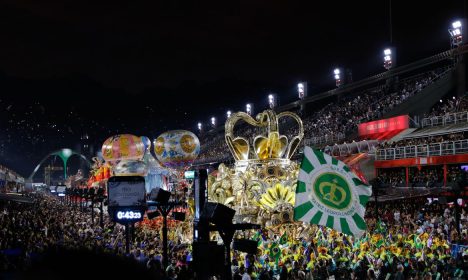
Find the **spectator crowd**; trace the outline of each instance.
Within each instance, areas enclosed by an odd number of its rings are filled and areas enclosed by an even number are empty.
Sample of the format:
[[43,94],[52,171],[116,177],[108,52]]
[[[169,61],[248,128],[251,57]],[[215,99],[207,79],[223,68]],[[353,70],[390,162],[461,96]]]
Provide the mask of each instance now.
[[406,138],[398,141],[390,142],[384,142],[380,143],[379,148],[383,149],[388,148],[405,147],[409,146],[428,145],[438,143],[448,142],[452,142],[466,139],[466,132],[461,132],[459,133],[453,133],[441,135],[434,136],[430,136],[415,138],[414,137],[410,138]]
[[432,108],[430,113],[425,115],[426,116],[423,117],[428,118],[447,115],[448,114],[460,112],[464,112],[468,111],[468,101],[466,97],[458,98],[454,96],[454,97],[443,100],[439,100],[442,101],[438,103]]
[[[143,227],[135,228],[130,255],[125,253],[125,230],[123,226],[110,221],[106,214],[102,229],[97,219],[92,223],[90,212],[83,212],[76,208],[62,203],[55,197],[39,194],[32,195],[35,203],[29,204],[23,204],[11,201],[0,204],[0,280],[2,273],[21,271],[26,269],[35,261],[39,260],[41,255],[48,251],[63,248],[74,250],[80,250],[84,249],[99,254],[113,254],[132,259],[148,268],[154,275],[156,279],[164,279],[163,274],[170,276],[174,274],[183,275],[188,272],[189,268],[186,261],[189,253],[186,245],[182,245],[178,242],[170,242],[169,246],[171,254],[171,269],[164,271],[162,267],[162,244],[159,231],[149,231]],[[191,279],[189,278],[179,277],[178,279]]]
[[[267,230],[251,232],[250,238],[259,241],[258,254],[252,255],[233,251],[233,279],[328,279],[332,276],[336,279],[465,279],[468,272],[468,243],[468,208],[462,207],[460,217],[456,218],[453,205],[430,203],[425,197],[412,199],[384,202],[368,205],[366,213],[367,230],[364,236],[355,239],[324,227],[311,226],[304,228],[295,236],[289,236],[284,232],[280,235]],[[162,258],[160,232],[139,226],[135,226],[131,252],[125,253],[124,228],[106,219],[103,228],[91,221],[90,214],[62,203],[53,197],[36,193],[33,204],[21,204],[13,202],[5,202],[0,205],[0,276],[8,275],[14,280],[14,272],[27,270],[47,252],[62,248],[86,250],[94,254],[104,253],[121,256],[130,262],[140,264],[155,279],[196,279],[191,260],[190,244],[183,244],[176,238],[169,243],[169,266],[164,270],[161,264]],[[274,246],[278,247],[277,253],[271,253]]]
[[[436,164],[435,166],[415,167],[408,167],[408,187],[430,188],[441,187],[450,187],[458,182],[463,176],[463,172],[467,172],[458,165],[447,165],[446,176],[446,182],[444,182],[444,167]],[[404,167],[396,168],[379,169],[377,178],[382,183],[382,187],[406,187],[406,171]]]
[[[447,69],[445,68],[440,68],[399,82],[399,89],[395,91],[386,86],[379,86],[365,91],[358,94],[354,93],[349,96],[342,97],[336,101],[330,103],[314,113],[303,117],[302,120],[304,128],[304,139],[309,139],[312,145],[323,145],[343,141],[347,135],[357,131],[357,127],[360,123],[374,120],[380,118],[385,114],[409,98],[419,93],[426,87],[443,75]],[[228,148],[225,143],[224,137],[223,133],[207,133],[201,136],[202,140],[201,154],[196,162],[203,163],[215,161],[222,161],[231,158]],[[249,139],[249,143],[252,144],[253,138],[258,131],[246,125],[240,125],[240,129],[235,134]],[[298,130],[297,125],[290,125],[285,119],[280,124],[280,133],[289,136],[298,134]]]

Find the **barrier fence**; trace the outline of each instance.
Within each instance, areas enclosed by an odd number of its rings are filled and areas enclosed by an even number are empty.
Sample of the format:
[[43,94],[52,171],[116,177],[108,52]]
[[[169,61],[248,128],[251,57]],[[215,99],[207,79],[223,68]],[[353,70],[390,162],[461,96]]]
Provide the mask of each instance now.
[[452,124],[467,123],[468,123],[468,112],[459,112],[455,113],[451,113],[441,116],[436,116],[422,119],[421,123],[421,127],[424,128],[424,127],[443,126]]
[[376,153],[376,160],[391,160],[407,158],[427,157],[432,156],[439,156],[460,154],[464,154],[468,153],[468,139],[456,141],[448,142],[443,142],[423,145],[388,148],[382,149],[378,149]]

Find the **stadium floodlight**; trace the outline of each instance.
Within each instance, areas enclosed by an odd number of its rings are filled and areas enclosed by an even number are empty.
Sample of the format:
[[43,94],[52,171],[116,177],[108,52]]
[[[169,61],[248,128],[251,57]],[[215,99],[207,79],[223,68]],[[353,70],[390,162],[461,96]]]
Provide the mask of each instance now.
[[299,99],[304,99],[307,95],[307,83],[305,82],[301,82],[297,84],[297,87]]
[[214,128],[216,125],[216,119],[217,118],[213,117],[211,119],[211,124]]
[[227,118],[230,118],[231,116],[231,112],[229,109],[226,114],[227,114]]
[[392,68],[393,64],[392,57],[392,50],[389,48],[388,48],[384,50],[384,68],[388,70]]
[[274,94],[269,94],[268,97],[268,102],[270,109],[274,109],[272,108],[276,107],[276,99]]
[[341,70],[339,68],[335,68],[334,71],[333,71],[336,84],[337,88],[338,87],[342,84],[341,75],[340,76]]
[[249,103],[247,103],[246,106],[246,113],[250,115],[252,115],[252,105]]
[[462,27],[463,29],[462,22],[459,20],[452,22],[452,28],[449,28],[448,31],[450,35],[451,42],[451,46],[452,48],[457,47],[462,44],[463,40]]
[[200,122],[199,121],[197,126],[199,131],[203,130],[202,129],[202,123]]

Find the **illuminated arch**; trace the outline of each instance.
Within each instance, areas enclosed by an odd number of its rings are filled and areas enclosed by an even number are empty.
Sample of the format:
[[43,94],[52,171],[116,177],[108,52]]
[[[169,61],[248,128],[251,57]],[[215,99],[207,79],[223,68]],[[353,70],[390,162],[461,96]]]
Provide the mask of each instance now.
[[66,174],[67,164],[68,160],[71,156],[76,155],[78,156],[87,163],[88,167],[91,167],[91,162],[83,155],[70,149],[66,148],[59,150],[50,153],[43,158],[35,168],[31,174],[28,178],[28,181],[32,181],[33,178],[36,173],[44,162],[51,156],[58,156],[62,159],[64,170],[64,179],[67,179],[67,172]]

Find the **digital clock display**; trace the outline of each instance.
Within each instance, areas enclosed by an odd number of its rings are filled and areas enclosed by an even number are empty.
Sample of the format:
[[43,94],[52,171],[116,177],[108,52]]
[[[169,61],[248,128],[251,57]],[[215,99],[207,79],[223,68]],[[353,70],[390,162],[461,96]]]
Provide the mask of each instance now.
[[117,211],[116,215],[117,219],[122,220],[138,220],[142,218],[142,213],[138,211]]

